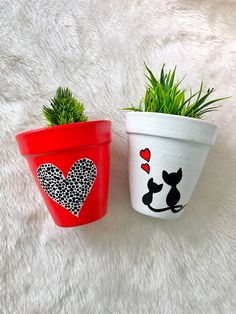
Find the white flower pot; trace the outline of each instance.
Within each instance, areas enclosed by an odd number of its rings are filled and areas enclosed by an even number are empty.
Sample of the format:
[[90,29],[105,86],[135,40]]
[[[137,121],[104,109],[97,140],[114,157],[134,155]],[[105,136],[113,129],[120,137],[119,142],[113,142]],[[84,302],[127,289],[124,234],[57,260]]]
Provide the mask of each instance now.
[[140,213],[158,218],[171,219],[179,217],[188,203],[197,183],[207,157],[210,147],[214,144],[216,137],[217,127],[211,123],[196,119],[168,114],[140,112],[129,112],[126,116],[126,130],[128,134],[129,152],[129,178],[131,202],[133,208]]

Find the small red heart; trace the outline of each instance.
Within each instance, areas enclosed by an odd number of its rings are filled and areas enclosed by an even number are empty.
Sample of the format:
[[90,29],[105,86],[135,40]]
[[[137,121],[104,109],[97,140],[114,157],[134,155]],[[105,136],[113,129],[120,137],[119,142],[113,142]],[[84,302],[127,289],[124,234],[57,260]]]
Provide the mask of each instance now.
[[146,149],[140,150],[140,156],[145,160],[148,162],[150,161],[151,153],[149,149],[148,148],[144,148]]
[[146,164],[141,164],[141,168],[146,172],[149,174],[150,172],[150,168],[149,164],[145,163]]

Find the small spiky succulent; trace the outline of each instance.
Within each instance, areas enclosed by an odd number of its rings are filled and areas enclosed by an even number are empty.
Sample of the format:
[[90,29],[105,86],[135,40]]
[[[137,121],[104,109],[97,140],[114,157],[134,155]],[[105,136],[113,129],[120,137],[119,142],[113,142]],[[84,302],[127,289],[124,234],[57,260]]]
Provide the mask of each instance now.
[[43,105],[43,114],[47,122],[47,126],[54,126],[64,124],[69,124],[77,122],[84,122],[88,120],[88,117],[84,113],[85,107],[84,109],[84,104],[78,101],[73,97],[72,93],[69,88],[65,88],[59,87],[56,92],[54,98],[50,100],[50,105]]
[[220,106],[212,106],[212,104],[225,99],[229,97],[215,99],[207,101],[209,96],[214,92],[214,88],[208,89],[206,93],[203,92],[203,80],[201,83],[198,91],[193,93],[192,92],[191,87],[188,97],[185,89],[181,89],[180,85],[183,80],[179,81],[175,80],[176,67],[172,71],[170,70],[167,74],[165,71],[165,63],[162,67],[159,80],[156,78],[149,68],[145,65],[146,69],[148,73],[146,76],[149,82],[146,86],[146,92],[144,97],[141,101],[138,107],[131,106],[130,108],[123,108],[124,110],[128,110],[146,112],[154,112],[177,115],[186,116],[194,118],[201,118],[206,113],[216,110]]

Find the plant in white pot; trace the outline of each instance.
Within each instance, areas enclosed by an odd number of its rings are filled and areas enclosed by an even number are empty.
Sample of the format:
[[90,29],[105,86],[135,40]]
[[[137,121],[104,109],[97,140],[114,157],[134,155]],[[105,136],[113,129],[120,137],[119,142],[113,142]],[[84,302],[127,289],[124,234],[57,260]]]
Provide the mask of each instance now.
[[194,93],[190,92],[187,97],[187,90],[179,88],[182,81],[177,81],[175,77],[176,68],[166,73],[163,65],[159,79],[155,77],[146,64],[148,82],[145,95],[138,107],[123,108],[130,111],[126,116],[126,130],[128,134],[129,156],[129,176],[131,203],[133,208],[140,213],[159,218],[170,219],[179,217],[188,203],[196,185],[204,165],[210,148],[215,143],[217,128],[214,124],[201,120],[203,115],[219,108],[213,104],[226,98],[208,100],[214,89],[208,89],[204,94],[202,81],[198,91]]

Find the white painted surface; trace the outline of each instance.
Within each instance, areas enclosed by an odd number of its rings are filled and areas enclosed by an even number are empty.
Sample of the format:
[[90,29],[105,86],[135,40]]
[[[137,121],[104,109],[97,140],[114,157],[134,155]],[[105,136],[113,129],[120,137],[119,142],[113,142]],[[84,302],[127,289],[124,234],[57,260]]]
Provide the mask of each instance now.
[[[153,113],[136,113],[131,112],[126,115],[126,129],[128,134],[129,146],[129,177],[131,204],[134,209],[141,213],[158,218],[169,219],[177,218],[184,212],[182,210],[176,213],[169,209],[167,198],[171,191],[172,187],[165,182],[163,176],[163,170],[169,174],[175,173],[181,168],[182,178],[176,187],[180,194],[180,200],[173,205],[187,205],[198,181],[207,157],[208,151],[215,141],[217,131],[214,125],[204,121],[183,117]],[[161,191],[153,194],[153,201],[149,204],[155,209],[168,209],[162,212],[153,212],[143,201],[143,197],[146,193],[150,193],[146,183],[152,178],[158,185],[163,184]],[[150,151],[150,160],[142,157],[141,151],[147,149]],[[142,170],[142,165],[148,165],[148,171]],[[180,208],[174,208],[175,211]]]
[[[199,313],[235,313],[235,297],[236,221],[235,217],[236,203],[236,101],[235,97],[236,81],[236,2],[213,0],[130,1],[36,0],[2,0],[0,6],[0,74],[1,185],[0,254],[0,313],[22,313],[164,313],[168,314]],[[125,115],[119,108],[132,104],[137,105],[144,92],[145,74],[143,59],[156,74],[164,61],[169,69],[177,64],[177,74],[179,78],[187,71],[186,85],[198,86],[203,75],[207,87],[216,87],[215,97],[232,96],[216,113],[205,118],[219,126],[219,133],[215,146],[210,152],[198,185],[184,214],[178,220],[164,221],[142,215],[132,210],[129,199],[127,163],[127,138],[125,132]],[[110,118],[113,123],[113,133],[110,198],[108,216],[93,224],[79,228],[62,230],[55,226],[30,175],[25,160],[20,156],[13,136],[18,132],[42,126],[41,108],[54,93],[59,85],[68,85],[85,104],[90,118]]]

